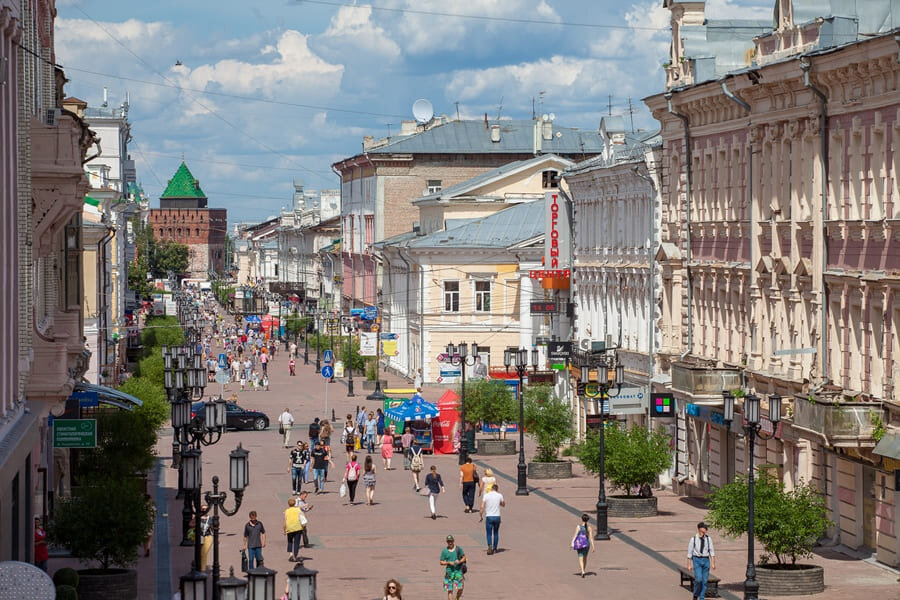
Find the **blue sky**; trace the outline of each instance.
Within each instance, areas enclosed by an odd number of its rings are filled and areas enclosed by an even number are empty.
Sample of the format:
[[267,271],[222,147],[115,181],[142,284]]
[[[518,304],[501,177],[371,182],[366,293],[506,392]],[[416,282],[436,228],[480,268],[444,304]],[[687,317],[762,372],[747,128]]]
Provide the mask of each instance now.
[[[360,151],[363,135],[384,136],[412,117],[411,105],[418,98],[429,98],[438,114],[461,117],[532,118],[532,102],[555,114],[559,125],[595,130],[611,101],[613,114],[627,114],[630,97],[636,129],[656,127],[640,99],[663,88],[662,66],[669,46],[668,15],[660,0],[381,0],[367,4],[336,0],[173,1],[57,0],[56,60],[66,68],[68,94],[99,106],[105,85],[111,105],[119,105],[129,93],[133,140],[131,150],[141,182],[154,205],[183,156],[214,206],[228,208],[230,222],[263,220],[289,205],[294,178],[313,189],[340,187],[329,165]],[[708,17],[771,19],[773,0],[708,0]]]

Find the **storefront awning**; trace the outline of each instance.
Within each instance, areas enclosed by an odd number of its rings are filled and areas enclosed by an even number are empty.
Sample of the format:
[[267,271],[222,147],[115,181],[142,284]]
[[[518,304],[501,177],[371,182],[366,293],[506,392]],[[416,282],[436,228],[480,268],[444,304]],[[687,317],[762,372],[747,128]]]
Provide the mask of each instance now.
[[900,435],[894,434],[885,434],[875,447],[872,452],[879,455],[895,459],[900,459]]
[[109,387],[83,382],[77,382],[74,387],[74,392],[87,392],[96,393],[99,399],[109,404],[130,410],[135,407],[141,407],[143,403],[141,400],[131,395]]

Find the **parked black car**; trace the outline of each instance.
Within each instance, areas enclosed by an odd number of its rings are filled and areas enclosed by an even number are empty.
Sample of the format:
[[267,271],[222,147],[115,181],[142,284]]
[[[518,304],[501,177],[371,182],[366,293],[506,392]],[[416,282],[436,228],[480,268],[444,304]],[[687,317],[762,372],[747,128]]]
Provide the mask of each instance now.
[[[261,431],[269,427],[269,418],[265,413],[242,407],[234,402],[228,401],[226,404],[226,427],[230,429],[253,430]],[[191,419],[198,419],[202,422],[205,417],[205,402],[193,402],[191,409]]]

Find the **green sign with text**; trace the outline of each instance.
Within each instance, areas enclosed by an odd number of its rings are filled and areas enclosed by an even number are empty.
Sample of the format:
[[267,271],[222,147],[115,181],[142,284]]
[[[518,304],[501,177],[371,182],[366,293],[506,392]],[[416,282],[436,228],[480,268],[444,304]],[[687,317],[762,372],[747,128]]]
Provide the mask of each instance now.
[[55,419],[53,422],[53,444],[54,448],[92,448],[97,446],[97,423],[95,419]]

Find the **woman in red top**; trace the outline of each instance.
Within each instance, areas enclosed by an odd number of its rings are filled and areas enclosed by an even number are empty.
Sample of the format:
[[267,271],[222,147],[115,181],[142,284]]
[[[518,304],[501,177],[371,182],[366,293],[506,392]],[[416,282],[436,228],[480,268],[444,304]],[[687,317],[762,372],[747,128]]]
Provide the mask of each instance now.
[[41,518],[35,514],[34,531],[34,564],[45,572],[47,571],[47,563],[49,555],[47,544],[47,534],[41,523]]
[[351,454],[350,459],[346,466],[343,481],[347,486],[350,505],[354,504],[357,485],[360,477],[360,467],[357,462],[357,454]]

